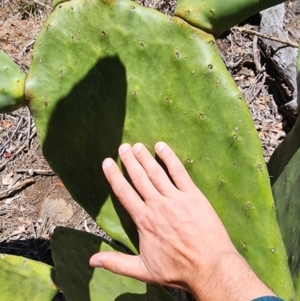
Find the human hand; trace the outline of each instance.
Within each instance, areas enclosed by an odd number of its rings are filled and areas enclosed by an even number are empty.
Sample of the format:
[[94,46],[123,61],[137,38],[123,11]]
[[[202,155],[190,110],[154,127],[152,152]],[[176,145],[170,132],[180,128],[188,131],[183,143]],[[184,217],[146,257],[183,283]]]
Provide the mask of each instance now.
[[194,294],[197,299],[202,301],[211,300],[252,300],[261,296],[274,295],[258,278],[234,247],[221,221],[207,199],[194,184],[180,161],[168,145],[162,142],[155,144],[155,151],[166,166],[173,183],[162,168],[152,156],[145,146],[139,143],[132,147],[127,144],[120,145],[119,154],[122,161],[136,190],[126,180],[113,160],[108,157],[103,163],[103,171],[116,196],[131,216],[138,229],[140,255],[130,255],[113,252],[103,252],[93,255],[90,260],[90,264],[95,267],[101,267],[115,273],[134,278],[149,283],[153,283],[185,289]]

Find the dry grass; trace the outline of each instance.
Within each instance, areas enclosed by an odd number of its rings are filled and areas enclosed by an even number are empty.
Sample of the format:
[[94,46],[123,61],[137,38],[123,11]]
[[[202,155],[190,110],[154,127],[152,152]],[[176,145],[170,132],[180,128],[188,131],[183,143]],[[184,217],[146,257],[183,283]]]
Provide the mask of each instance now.
[[23,20],[34,18],[35,19],[44,19],[50,14],[52,10],[51,1],[49,0],[1,0],[0,3],[0,10],[8,9],[7,10],[7,12],[10,11],[10,15],[14,16],[16,19]]

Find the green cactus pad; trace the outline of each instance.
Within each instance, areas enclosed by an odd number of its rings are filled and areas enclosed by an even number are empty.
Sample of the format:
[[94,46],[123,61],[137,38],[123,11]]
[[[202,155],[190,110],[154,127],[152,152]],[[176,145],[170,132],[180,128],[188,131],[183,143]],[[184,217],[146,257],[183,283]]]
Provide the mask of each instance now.
[[216,0],[178,0],[175,11],[175,15],[186,21],[192,25],[212,34],[215,36],[219,36],[223,32],[242,21],[260,11],[269,7],[284,2],[281,0],[264,0],[260,1],[254,0],[228,0],[224,1]]
[[113,196],[101,170],[101,161],[109,156],[119,161],[117,153],[118,146],[123,142],[133,143],[142,142],[152,151],[156,141],[165,141],[172,147],[184,164],[194,181],[210,200],[220,216],[237,248],[263,280],[285,299],[292,297],[293,289],[283,244],[276,220],[270,184],[260,145],[254,125],[244,100],[221,59],[213,37],[191,26],[177,17],[168,17],[154,10],[144,8],[133,2],[123,1],[73,0],[58,5],[46,23],[35,44],[34,56],[26,85],[26,96],[37,127],[45,157],[72,195],[110,236],[137,252],[137,232],[129,216]]
[[0,254],[0,299],[4,301],[51,301],[58,292],[58,290],[52,280],[54,273],[53,267],[43,263],[35,261],[19,256]]
[[272,188],[276,206],[276,210],[278,222],[286,248],[288,260],[296,291],[299,298],[300,298],[300,268],[299,264],[300,260],[300,224],[299,220],[300,212],[300,201],[299,203],[300,188],[299,184],[300,178],[300,171],[299,167],[300,157],[300,141],[299,137],[300,127],[300,122],[299,118],[296,124],[288,135],[275,151],[268,164],[269,171],[272,184]]
[[298,108],[300,108],[300,40],[299,43],[298,53],[297,62],[297,96]]
[[95,269],[89,266],[89,260],[92,255],[100,251],[116,251],[121,252],[120,248],[113,245],[109,245],[101,238],[92,234],[68,228],[57,227],[51,239],[51,249],[56,271],[54,280],[57,285],[62,291],[68,300],[73,301],[113,301],[117,300],[132,301],[130,300],[139,301],[155,300],[172,301],[172,297],[162,288],[154,285],[149,285],[131,278],[117,275],[103,269]]
[[7,54],[0,50],[0,113],[4,113],[13,111],[21,107],[26,105],[25,101],[24,92],[25,79],[26,75],[19,68]]
[[63,3],[64,2],[71,1],[69,0],[53,0],[52,7],[54,8],[59,4]]
[[[300,178],[300,170],[299,166],[300,158],[300,139],[299,135],[300,131],[300,119],[298,119],[292,130],[275,151],[270,160],[268,166],[276,208],[278,222],[283,238],[287,253],[289,265],[293,279],[297,296],[300,300],[300,224],[299,220],[300,212],[300,202],[299,198],[300,194],[300,188],[299,184]],[[298,55],[298,87],[300,87],[300,55]],[[298,100],[299,100],[300,89],[298,88]]]

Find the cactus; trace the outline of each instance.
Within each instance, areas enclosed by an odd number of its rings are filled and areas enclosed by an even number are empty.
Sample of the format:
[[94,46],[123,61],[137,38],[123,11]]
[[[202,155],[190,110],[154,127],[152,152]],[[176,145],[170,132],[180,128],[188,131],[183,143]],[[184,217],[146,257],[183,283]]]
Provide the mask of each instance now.
[[[137,251],[136,230],[131,220],[118,201],[109,196],[109,188],[99,167],[103,159],[108,156],[117,159],[117,147],[123,141],[131,143],[141,140],[150,150],[157,140],[167,141],[180,157],[195,182],[209,198],[223,221],[235,245],[263,280],[282,296],[288,298],[293,295],[291,283],[283,246],[276,221],[269,181],[259,141],[248,109],[221,58],[212,36],[187,24],[178,18],[170,18],[156,11],[150,10],[128,1],[113,1],[105,2],[92,0],[87,3],[83,1],[71,1],[58,4],[35,43],[34,56],[26,83],[26,97],[38,129],[44,155],[72,195],[110,236],[123,243],[133,251]],[[157,75],[166,73],[167,78],[165,82]],[[274,266],[274,270],[270,271],[267,266]]]
[[297,98],[298,106],[300,109],[300,41],[299,44],[298,52],[297,63]]
[[0,292],[1,300],[10,301],[51,301],[58,292],[57,288],[52,281],[52,276],[54,272],[53,267],[43,263],[34,261],[23,257],[3,254],[0,254],[0,281],[1,279]]
[[1,105],[0,112],[1,113],[9,112],[17,109],[20,107],[25,105],[24,88],[25,78],[26,76],[19,68],[10,58],[7,54],[0,50],[0,63],[1,61],[0,70],[0,101]]
[[243,1],[229,0],[225,1],[211,0],[178,0],[175,12],[175,15],[186,21],[192,25],[205,31],[211,33],[215,36],[219,36],[220,34],[238,23],[260,11],[283,2],[283,0],[264,0],[260,1],[254,0]]
[[278,222],[282,235],[287,253],[289,265],[294,282],[295,289],[299,297],[300,295],[300,266],[299,268],[300,255],[299,251],[300,245],[300,239],[299,235],[300,229],[299,219],[300,207],[299,197],[300,193],[299,183],[300,177],[300,171],[299,167],[300,157],[300,141],[299,137],[300,125],[300,120],[298,120],[294,127],[272,156],[268,165],[272,187],[276,208]]
[[[82,0],[62,1],[56,0],[54,11],[45,24],[35,44],[34,57],[25,85],[26,101],[34,118],[45,157],[75,199],[109,235],[137,253],[138,243],[137,231],[130,217],[110,192],[108,185],[100,169],[101,161],[109,155],[118,161],[117,148],[123,142],[142,142],[153,152],[153,144],[159,140],[166,141],[176,152],[196,184],[209,199],[224,223],[234,244],[262,280],[284,299],[295,298],[294,290],[283,243],[276,219],[268,174],[255,128],[243,99],[221,58],[212,35],[190,25],[178,17],[168,17],[156,11],[144,8],[133,2],[112,0]],[[230,25],[232,2],[219,4],[215,1],[210,1],[214,8],[217,25],[208,25],[215,36]],[[56,282],[69,294],[72,285],[64,281],[60,275],[79,275],[66,264],[62,264],[58,259],[66,253],[55,251],[57,275]],[[269,5],[268,0],[261,5],[254,5],[251,0],[245,7],[245,1],[235,1],[236,6],[244,18],[246,13]],[[108,278],[119,287],[119,276],[107,274],[102,271],[100,284]],[[108,289],[91,286],[82,296],[95,296],[99,289]],[[53,244],[62,243],[56,231]],[[82,240],[95,238],[82,234]],[[67,231],[70,241],[75,232]],[[91,270],[80,266],[90,276]],[[199,24],[186,19],[190,23],[202,28]],[[91,253],[92,248],[85,251],[84,256]],[[140,292],[139,284],[131,284]],[[151,292],[153,288],[147,285],[147,291]],[[101,247],[109,248],[101,242]],[[226,14],[221,13],[223,6]]]
[[93,269],[88,265],[89,259],[92,255],[100,251],[112,251],[125,252],[113,244],[109,244],[103,239],[92,234],[68,228],[57,227],[51,239],[51,247],[56,270],[54,281],[64,294],[68,300],[76,301],[89,300],[93,301],[104,300],[102,301],[111,300],[160,300],[171,301],[173,300],[163,288],[152,285],[148,285],[137,280],[122,276],[113,274],[103,269]]
[[[272,187],[276,208],[278,222],[284,242],[287,253],[289,265],[293,279],[296,292],[299,297],[300,295],[300,268],[299,264],[300,260],[300,239],[299,235],[300,231],[299,217],[300,211],[300,204],[299,200],[300,190],[299,184],[300,176],[300,170],[299,166],[300,158],[300,141],[299,137],[300,127],[300,119],[298,119],[292,130],[275,151],[270,160],[268,166]],[[298,53],[298,75],[297,79],[298,83],[298,88],[300,85],[300,50]],[[298,104],[300,99],[300,98],[299,87],[298,89]]]

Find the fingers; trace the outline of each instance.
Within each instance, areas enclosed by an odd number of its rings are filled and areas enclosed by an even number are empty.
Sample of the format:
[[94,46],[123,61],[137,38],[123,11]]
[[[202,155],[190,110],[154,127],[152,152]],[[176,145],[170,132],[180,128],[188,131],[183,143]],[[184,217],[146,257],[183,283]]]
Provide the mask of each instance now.
[[[140,143],[136,143],[132,148],[127,144],[123,144],[119,149],[119,153],[122,161],[133,183],[145,201],[147,197],[151,196],[153,197],[157,196],[156,190],[167,197],[174,193],[174,187],[164,170],[162,168],[153,157],[144,145]],[[155,146],[155,150],[156,152],[165,164],[176,186],[179,190],[186,191],[194,187],[194,185],[184,166],[169,146],[163,142],[158,142]]]
[[110,158],[108,158],[103,161],[102,167],[105,175],[114,193],[124,207],[128,212],[132,218],[135,223],[136,221],[136,217],[140,215],[145,209],[145,203],[141,200],[139,196],[136,192],[124,177],[114,160]]
[[[122,161],[133,184],[137,190],[144,200],[151,198],[155,198],[158,197],[158,190],[154,187],[142,165],[139,162],[133,153],[130,144],[122,144],[119,149],[119,154]],[[150,159],[153,157],[149,154]]]
[[[171,196],[175,192],[175,188],[162,168],[155,160],[147,149],[141,143],[137,143],[132,147],[128,144],[122,144],[119,149],[119,155],[135,187],[144,200],[146,201],[150,198],[156,199],[160,194],[167,196]],[[123,176],[116,164],[112,159],[106,159],[103,163],[103,168],[105,175],[115,194],[122,204],[132,217],[133,219],[145,210],[145,205],[141,200],[139,196]],[[169,146],[163,142],[160,142],[155,145],[155,150],[158,155],[165,164],[173,181],[178,189],[182,191],[187,191],[195,187],[184,166]]]
[[140,143],[136,143],[132,148],[133,153],[143,167],[149,179],[157,190],[163,195],[168,196],[172,195],[176,191],[178,191],[172,183],[166,173],[144,145]]
[[101,267],[114,273],[125,276],[134,278],[144,282],[150,282],[150,276],[140,256],[129,255],[121,253],[115,252],[101,252],[93,255],[90,259],[90,265],[93,267]]
[[155,146],[155,150],[157,154],[167,167],[169,173],[177,188],[182,191],[187,191],[195,187],[192,180],[183,165],[179,159],[173,151],[166,143],[162,142],[158,142]]

